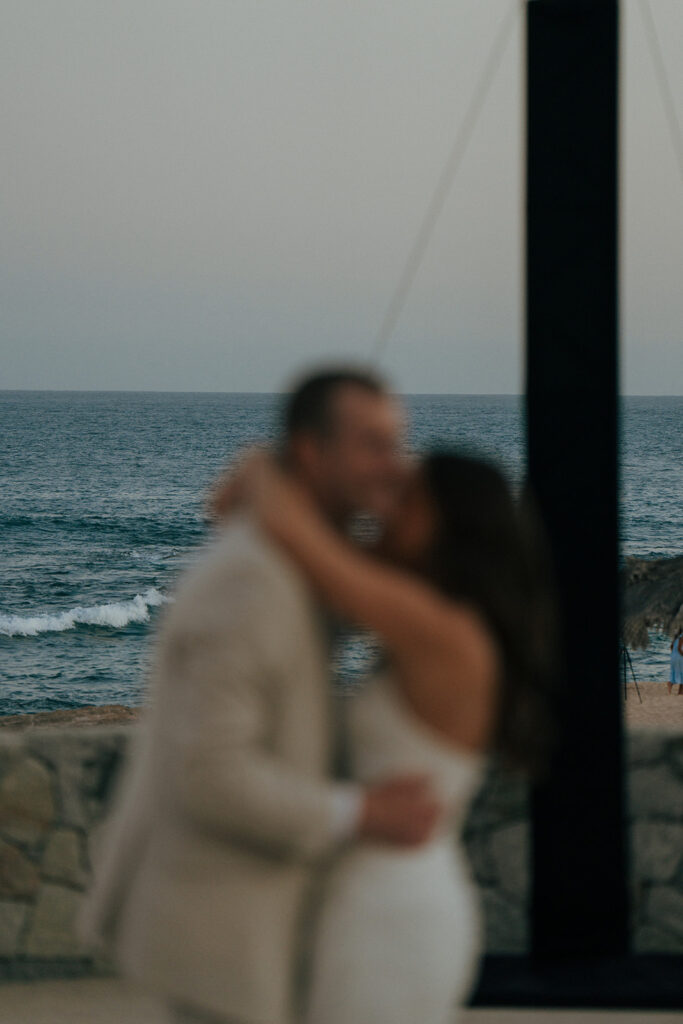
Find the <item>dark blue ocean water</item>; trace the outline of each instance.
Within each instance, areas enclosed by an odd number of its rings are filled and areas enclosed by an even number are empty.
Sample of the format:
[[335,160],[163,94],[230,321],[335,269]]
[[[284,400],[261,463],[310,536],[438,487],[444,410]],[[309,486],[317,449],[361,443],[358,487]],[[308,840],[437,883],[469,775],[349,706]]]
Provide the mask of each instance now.
[[[144,700],[144,662],[153,623],[177,576],[205,537],[202,510],[207,486],[224,463],[244,444],[274,436],[277,426],[278,396],[251,394],[0,392],[0,714],[119,702],[134,705]],[[625,400],[623,420],[623,550],[645,556],[680,554],[683,543],[683,398],[630,398]],[[466,445],[496,458],[518,480],[524,466],[522,404],[519,398],[494,396],[408,396],[413,444],[419,449],[436,442]],[[640,678],[665,678],[668,646],[656,638],[649,652],[635,656]]]

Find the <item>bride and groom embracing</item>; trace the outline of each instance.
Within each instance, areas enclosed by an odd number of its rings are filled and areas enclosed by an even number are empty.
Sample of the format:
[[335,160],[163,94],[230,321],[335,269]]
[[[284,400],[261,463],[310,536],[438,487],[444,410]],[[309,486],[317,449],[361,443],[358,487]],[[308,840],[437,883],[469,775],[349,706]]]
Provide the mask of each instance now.
[[[469,995],[482,945],[477,899],[458,836],[490,752],[520,766],[533,768],[543,745],[543,691],[549,650],[546,587],[527,520],[498,470],[471,457],[437,452],[407,467],[401,452],[401,403],[369,372],[342,369],[309,376],[286,400],[282,458],[255,453],[216,488],[212,507],[220,527],[218,539],[181,581],[158,634],[144,724],[96,860],[93,886],[81,922],[82,935],[110,952],[124,973],[163,996],[172,1021],[241,1024],[448,1024]],[[328,679],[335,619],[373,631],[383,648],[382,665],[355,696],[333,702]],[[376,545],[359,546],[348,539],[348,523],[360,511],[373,511],[384,525]],[[346,772],[331,769],[339,741],[345,750]],[[307,931],[306,984],[301,984],[302,934]]]

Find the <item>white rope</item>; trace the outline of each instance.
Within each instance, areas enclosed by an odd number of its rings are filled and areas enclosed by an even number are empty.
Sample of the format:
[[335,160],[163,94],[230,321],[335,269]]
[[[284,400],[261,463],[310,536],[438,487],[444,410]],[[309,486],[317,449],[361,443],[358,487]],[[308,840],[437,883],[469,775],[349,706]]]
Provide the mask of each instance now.
[[518,0],[513,0],[496,35],[470,104],[443,170],[437,182],[435,189],[413,243],[379,329],[376,334],[372,346],[372,361],[378,361],[387,347],[403,309],[409,292],[420,268],[428,245],[445,204],[489,92],[503,59],[510,38],[523,4]]

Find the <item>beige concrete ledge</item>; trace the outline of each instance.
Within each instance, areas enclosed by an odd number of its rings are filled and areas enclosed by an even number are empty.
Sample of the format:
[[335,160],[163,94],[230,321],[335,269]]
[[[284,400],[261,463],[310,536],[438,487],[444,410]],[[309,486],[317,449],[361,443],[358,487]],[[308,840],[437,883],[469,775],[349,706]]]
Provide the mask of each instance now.
[[[156,999],[116,979],[81,979],[73,981],[47,981],[28,983],[15,983],[3,986],[0,994],[2,1001],[2,1024],[124,1024],[169,1024],[164,1009]],[[463,1011],[456,1024],[681,1024],[682,1014],[674,1012],[554,1010],[522,1009],[478,1009]]]

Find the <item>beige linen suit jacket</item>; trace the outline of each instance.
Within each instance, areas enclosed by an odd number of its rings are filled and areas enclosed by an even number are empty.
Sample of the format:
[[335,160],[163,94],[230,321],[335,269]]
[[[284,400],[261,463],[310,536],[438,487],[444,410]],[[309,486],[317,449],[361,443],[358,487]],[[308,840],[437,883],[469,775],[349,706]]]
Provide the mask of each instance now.
[[331,751],[326,643],[311,596],[297,570],[244,518],[228,526],[219,542],[182,581],[159,633],[149,703],[129,769],[100,840],[93,886],[80,922],[81,935],[112,954],[124,973],[163,995],[250,1024],[284,1024],[291,1020],[292,988],[299,921],[316,859],[330,851],[334,845],[333,801],[342,784],[328,778]]

